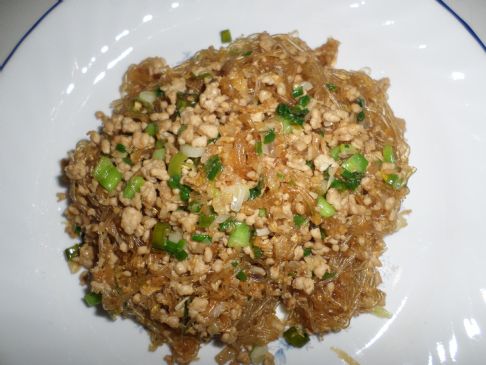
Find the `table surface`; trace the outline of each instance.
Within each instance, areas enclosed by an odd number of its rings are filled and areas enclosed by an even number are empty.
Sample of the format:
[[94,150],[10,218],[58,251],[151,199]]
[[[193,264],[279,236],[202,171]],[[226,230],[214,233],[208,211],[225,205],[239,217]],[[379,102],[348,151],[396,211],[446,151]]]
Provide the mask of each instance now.
[[[60,1],[57,0],[0,0],[0,66],[4,65],[6,60],[21,39],[42,15],[51,7]],[[445,0],[444,2],[460,16],[468,24],[484,43],[486,43],[486,4],[486,0]]]

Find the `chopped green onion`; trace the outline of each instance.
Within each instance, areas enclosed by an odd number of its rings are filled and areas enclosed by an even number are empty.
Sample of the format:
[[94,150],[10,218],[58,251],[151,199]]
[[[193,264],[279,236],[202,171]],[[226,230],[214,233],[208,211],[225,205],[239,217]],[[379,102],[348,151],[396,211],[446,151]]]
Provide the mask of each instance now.
[[225,29],[225,30],[220,31],[220,35],[221,43],[229,43],[233,40],[232,39],[231,33],[229,29]]
[[386,175],[383,175],[383,180],[384,178],[385,183],[389,185],[396,190],[400,189],[404,184],[402,180],[398,175],[394,174],[390,174]]
[[201,203],[198,201],[191,201],[188,206],[189,211],[193,213],[199,213],[201,210]]
[[264,144],[269,144],[273,142],[275,140],[276,136],[274,129],[273,128],[269,130],[268,130],[265,135],[263,141]]
[[184,250],[179,250],[181,251],[177,251],[172,254],[178,261],[182,261],[185,260],[188,256],[187,252]]
[[198,79],[204,79],[208,77],[213,77],[213,74],[209,72],[204,72],[202,73],[194,76]]
[[300,107],[305,108],[310,102],[310,97],[309,95],[305,95],[300,98],[298,104]]
[[123,197],[127,199],[132,199],[135,195],[136,193],[140,192],[141,188],[145,182],[145,180],[140,176],[133,176],[128,182],[123,191]]
[[181,184],[179,187],[179,194],[182,201],[185,202],[189,201],[190,196],[190,192],[193,190],[187,185]]
[[365,115],[364,111],[360,111],[357,115],[357,121],[361,122],[362,121],[365,119]]
[[250,228],[247,224],[243,223],[238,223],[238,224],[234,230],[232,231],[228,240],[228,247],[245,247],[249,245],[250,243],[250,237],[251,235]]
[[365,100],[362,98],[360,97],[356,99],[356,103],[362,108],[366,107],[365,106]]
[[329,203],[327,201],[324,197],[320,196],[317,199],[317,206],[319,214],[323,217],[327,218],[332,217],[335,213],[336,212],[334,207]]
[[213,181],[217,176],[223,169],[223,168],[220,157],[216,155],[210,157],[206,163],[205,168],[206,175],[208,179],[208,180]]
[[168,252],[172,256],[181,261],[187,258],[188,255],[186,251],[184,251],[185,241],[181,239],[176,243],[169,240],[167,238],[170,228],[170,224],[163,222],[157,222],[152,231],[152,248],[159,250]]
[[335,147],[331,149],[330,154],[331,152],[331,157],[335,160],[337,161],[339,158],[340,150],[339,146],[335,146]]
[[171,228],[169,224],[164,222],[157,222],[154,226],[152,230],[152,237],[151,241],[153,249],[162,250],[166,242],[167,238],[168,235]]
[[101,156],[94,170],[93,175],[103,188],[110,192],[114,191],[122,178],[122,174],[113,164],[109,158],[105,156]]
[[252,53],[252,52],[250,49],[249,51],[245,51],[242,55],[243,57],[247,57],[251,55]]
[[84,297],[84,300],[87,306],[91,307],[94,306],[98,305],[102,302],[102,298],[101,294],[90,292],[91,293],[87,293]]
[[130,157],[127,156],[123,158],[122,161],[128,165],[133,166],[133,162],[130,158]]
[[396,161],[396,159],[394,151],[392,146],[387,144],[383,148],[383,157],[385,162],[390,163],[395,163]]
[[350,172],[344,169],[341,174],[341,179],[335,178],[331,184],[331,187],[335,188],[340,191],[349,190],[353,191],[359,186],[364,174],[359,172]]
[[165,92],[159,87],[157,87],[155,91],[155,95],[158,97],[165,97]]
[[188,127],[188,125],[186,124],[182,124],[178,130],[176,134],[178,135],[176,136],[180,136]]
[[326,85],[327,89],[331,92],[335,92],[337,90],[337,86],[335,84],[331,83],[326,83]]
[[276,107],[276,114],[284,120],[285,120],[292,125],[297,125],[302,126],[304,123],[304,117],[308,111],[307,109],[302,110],[299,108],[291,107],[287,104],[281,103]]
[[255,258],[259,259],[260,258],[263,256],[263,252],[260,247],[254,246],[252,247]]
[[307,247],[303,249],[303,256],[306,257],[312,254],[312,249],[309,247]]
[[235,276],[238,280],[243,281],[247,281],[247,276],[244,271],[240,270]]
[[179,151],[173,156],[172,157],[169,163],[168,170],[169,177],[170,176],[180,176],[182,172],[182,168],[183,164],[186,160],[188,157],[183,153]]
[[[189,312],[189,302],[192,300],[189,298],[184,301],[184,308],[183,312],[182,323],[184,327],[187,326],[188,323],[190,319]],[[185,329],[185,327],[183,330],[184,333]]]
[[276,177],[277,175],[278,179],[283,181],[285,179],[285,175],[283,173],[279,172],[277,172]]
[[373,308],[371,313],[381,318],[388,318],[386,319],[392,318],[392,314],[383,307],[379,306],[377,306]]
[[179,114],[184,109],[188,107],[194,107],[197,103],[199,99],[199,95],[194,93],[189,93],[177,92],[176,97],[176,109]]
[[266,209],[264,208],[259,208],[258,216],[261,217],[266,217],[267,213]]
[[168,185],[171,189],[177,189],[179,190],[179,194],[182,201],[185,202],[189,201],[190,195],[192,189],[190,186],[183,184],[180,183],[180,179],[181,179],[179,175],[175,175],[170,177],[167,183]]
[[207,215],[203,213],[201,213],[199,217],[198,223],[199,227],[204,228],[208,228],[214,221],[216,217],[212,214]]
[[249,189],[249,200],[253,200],[260,196],[262,194],[263,184],[262,180],[260,180],[257,185],[253,188]]
[[299,214],[295,214],[293,217],[293,221],[296,227],[297,226],[299,228],[304,224],[307,222],[307,218],[304,216]]
[[293,98],[297,98],[303,95],[304,95],[304,91],[302,86],[297,86],[299,87],[294,88],[292,92],[292,96]]
[[257,141],[255,144],[255,150],[257,154],[261,156],[263,153],[263,145],[261,141]]
[[219,224],[219,230],[224,231],[233,230],[236,226],[237,222],[233,217],[229,217],[223,222]]
[[346,170],[350,172],[356,172],[363,173],[365,172],[368,165],[368,161],[367,160],[362,154],[358,153],[356,153],[343,162],[342,167]]
[[70,261],[72,261],[72,259],[79,256],[80,252],[80,244],[76,244],[64,250],[65,255],[67,260]]
[[171,176],[168,181],[167,183],[170,188],[173,189],[177,189],[179,188],[181,184],[180,183],[180,176],[176,176]]
[[193,234],[191,238],[192,240],[196,242],[207,243],[211,243],[212,241],[211,237],[209,235],[205,234]]
[[285,331],[283,335],[284,338],[289,345],[300,348],[310,341],[308,334],[301,328],[293,327],[291,327]]
[[232,267],[236,268],[239,264],[240,263],[236,260],[235,260],[231,262]]
[[323,275],[322,280],[328,280],[333,279],[336,275],[336,273],[332,272],[327,272]]
[[75,225],[73,229],[76,234],[80,235],[82,234],[82,230],[80,226],[76,225]]
[[154,150],[152,155],[152,159],[159,160],[163,161],[165,158],[166,151],[164,147],[160,148],[158,148]]
[[122,153],[126,153],[127,151],[126,147],[125,146],[125,145],[118,143],[115,148],[118,152]]
[[156,124],[154,123],[149,123],[145,129],[144,132],[153,137],[157,134],[158,128]]
[[182,239],[176,243],[169,240],[166,240],[165,244],[163,245],[162,250],[167,252],[168,253],[179,261],[181,261],[185,260],[188,256],[187,252],[184,249],[184,248],[186,241]]
[[143,91],[139,93],[138,98],[139,98],[141,102],[151,104],[155,101],[157,96],[155,91]]
[[209,139],[208,142],[208,144],[214,143],[221,137],[219,133],[218,133],[217,137]]
[[312,160],[308,160],[307,159],[306,164],[311,170],[315,170],[315,166],[313,161]]
[[281,120],[282,124],[282,132],[283,134],[287,134],[292,133],[293,129],[292,124],[287,120],[282,118]]

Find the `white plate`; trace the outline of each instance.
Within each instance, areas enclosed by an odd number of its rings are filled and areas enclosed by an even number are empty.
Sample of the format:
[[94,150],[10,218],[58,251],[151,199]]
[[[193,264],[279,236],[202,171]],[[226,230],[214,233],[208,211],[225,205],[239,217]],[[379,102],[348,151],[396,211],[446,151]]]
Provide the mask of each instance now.
[[[26,40],[0,75],[1,197],[0,220],[2,227],[0,259],[0,364],[161,364],[165,348],[153,353],[147,352],[148,336],[130,320],[110,321],[84,306],[77,277],[69,274],[62,251],[73,242],[63,233],[62,204],[56,202],[61,159],[87,131],[98,126],[92,114],[97,110],[108,111],[109,102],[117,97],[121,76],[130,64],[149,56],[162,55],[173,65],[197,50],[219,42],[219,30],[230,27],[234,36],[266,30],[273,33],[296,30],[314,47],[332,36],[342,41],[337,66],[354,69],[371,66],[373,77],[391,77],[390,101],[396,113],[407,120],[409,142],[412,148],[411,162],[419,169],[410,182],[411,192],[404,207],[414,209],[407,227],[387,240],[389,249],[385,256],[383,289],[388,293],[387,308],[395,315],[386,321],[366,314],[354,319],[349,329],[326,336],[322,343],[315,340],[304,349],[279,351],[278,364],[295,364],[341,364],[329,347],[335,346],[345,350],[362,364],[482,364],[486,358],[486,268],[486,237],[484,184],[486,180],[486,110],[485,106],[486,54],[454,18],[435,2],[390,0],[343,1],[236,1],[146,1],[133,2],[67,1],[60,4]],[[205,346],[200,353],[200,364],[212,363],[216,348]],[[280,342],[273,349],[286,348]]]

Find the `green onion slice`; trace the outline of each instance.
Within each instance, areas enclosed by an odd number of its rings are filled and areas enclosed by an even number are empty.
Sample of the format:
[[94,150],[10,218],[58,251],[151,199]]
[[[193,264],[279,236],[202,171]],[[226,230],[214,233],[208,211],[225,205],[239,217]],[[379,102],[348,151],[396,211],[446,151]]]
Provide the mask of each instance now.
[[209,235],[205,234],[193,234],[191,238],[193,241],[203,243],[211,243],[212,241],[211,237]]
[[257,141],[255,144],[255,150],[256,152],[260,157],[263,153],[263,145],[261,141]]
[[152,240],[151,240],[153,249],[162,250],[167,240],[167,237],[171,228],[169,224],[164,222],[157,222],[153,228],[152,231]]
[[102,300],[102,298],[101,294],[97,293],[89,292],[84,296],[84,300],[87,306],[92,307],[100,304]]
[[166,151],[164,147],[160,147],[162,148],[155,149],[152,155],[152,159],[159,160],[163,161],[165,158]]
[[323,275],[322,280],[330,280],[334,278],[335,278],[336,274],[335,272],[327,272]]
[[336,212],[334,207],[329,203],[327,201],[323,196],[319,196],[317,199],[317,206],[319,214],[323,217],[328,218],[333,216]]
[[362,121],[365,119],[365,115],[364,111],[360,111],[357,115],[357,121],[361,122]]
[[298,104],[301,108],[305,108],[310,102],[310,97],[309,95],[305,95],[300,98]]
[[199,227],[203,228],[207,228],[214,222],[215,218],[216,218],[214,214],[211,214],[207,215],[203,213],[201,213],[199,217],[198,223]]
[[269,130],[268,130],[265,135],[263,141],[264,144],[269,144],[273,142],[275,140],[276,136],[274,129],[273,128]]
[[396,158],[393,147],[392,146],[387,144],[388,145],[384,145],[383,150],[383,157],[385,162],[390,163],[394,163],[396,162]]
[[307,222],[307,218],[304,216],[299,214],[295,214],[293,217],[293,221],[296,227],[300,228],[303,225]]
[[304,91],[302,86],[297,86],[299,87],[294,88],[292,92],[292,96],[293,98],[297,98],[303,95],[304,95]]
[[72,261],[72,259],[79,256],[80,252],[80,244],[76,244],[64,250],[65,255],[67,260],[70,261]]
[[216,155],[210,157],[206,163],[205,168],[206,175],[208,179],[208,180],[213,181],[217,176],[223,169],[223,166],[220,157]]
[[201,203],[198,201],[192,201],[188,204],[188,208],[191,213],[199,213],[201,210]]
[[169,176],[180,176],[182,172],[182,168],[183,164],[186,160],[188,157],[183,153],[179,151],[172,157],[169,163],[168,170]]
[[141,188],[145,182],[145,180],[140,176],[133,176],[128,182],[123,191],[123,197],[127,199],[132,199],[135,195],[136,193],[140,192]]
[[243,223],[238,223],[233,231],[232,231],[228,240],[228,247],[244,247],[249,246],[250,242],[250,237],[251,235],[250,228],[247,224]]
[[145,129],[144,132],[153,137],[157,134],[158,128],[156,124],[154,123],[149,123]]
[[220,231],[228,231],[233,230],[236,226],[238,222],[232,217],[228,217],[224,222],[220,223],[218,228],[219,228]]
[[127,151],[126,147],[125,146],[125,145],[118,143],[115,148],[118,152],[122,153],[126,153]]
[[383,179],[385,182],[387,184],[396,190],[400,189],[404,184],[404,181],[396,174],[387,174],[389,175],[383,174]]
[[308,334],[301,328],[299,327],[291,327],[285,331],[283,335],[284,338],[289,345],[300,348],[310,341]]
[[225,29],[225,30],[220,31],[220,35],[221,43],[229,43],[232,41],[232,37],[231,33],[229,29]]
[[331,92],[335,92],[337,90],[337,86],[335,84],[331,83],[326,83],[326,88]]
[[367,160],[362,154],[358,153],[356,153],[343,162],[342,167],[346,170],[353,173],[354,172],[363,173],[365,172],[368,165],[368,161]]
[[93,175],[103,188],[110,192],[114,191],[122,178],[122,174],[113,164],[109,158],[105,156],[101,156],[94,170]]
[[262,193],[263,187],[263,183],[261,179],[254,188],[249,189],[249,200],[253,200],[260,196]]
[[247,281],[247,276],[245,272],[241,270],[235,275],[238,280],[243,281]]
[[261,248],[256,246],[253,246],[252,248],[255,258],[258,259],[262,257],[263,256],[263,252]]

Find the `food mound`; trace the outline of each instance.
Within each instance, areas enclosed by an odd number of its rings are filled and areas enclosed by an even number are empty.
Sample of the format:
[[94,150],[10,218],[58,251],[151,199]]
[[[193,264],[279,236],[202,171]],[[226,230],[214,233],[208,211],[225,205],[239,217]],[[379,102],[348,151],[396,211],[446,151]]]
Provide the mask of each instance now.
[[[88,132],[89,140],[81,140],[65,162],[64,170],[69,186],[68,233],[81,236],[81,243],[65,250],[71,269],[86,268],[80,278],[87,287],[86,304],[99,305],[112,316],[131,317],[146,328],[152,339],[152,349],[167,343],[172,353],[164,358],[169,363],[187,364],[196,359],[201,344],[215,339],[225,345],[216,358],[217,363],[274,363],[266,345],[282,336],[291,346],[302,347],[309,341],[309,336],[344,329],[355,315],[382,307],[386,296],[380,289],[380,256],[385,248],[383,237],[401,227],[400,205],[408,190],[406,183],[413,170],[408,164],[409,149],[404,139],[404,121],[396,118],[387,103],[388,79],[374,81],[366,73],[333,69],[339,43],[333,39],[313,50],[296,36],[261,33],[237,40],[224,48],[203,50],[173,69],[162,58],[150,58],[129,68],[122,83],[122,98],[112,103],[113,115],[95,114],[102,122],[101,130]],[[285,315],[276,316],[277,306]]]

